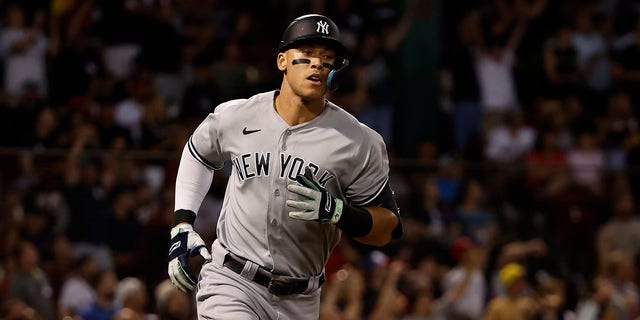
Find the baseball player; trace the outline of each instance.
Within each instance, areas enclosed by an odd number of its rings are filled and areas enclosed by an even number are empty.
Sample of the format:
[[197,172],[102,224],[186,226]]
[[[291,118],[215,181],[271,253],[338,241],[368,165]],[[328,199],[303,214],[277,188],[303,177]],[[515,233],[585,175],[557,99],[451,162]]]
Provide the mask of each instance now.
[[[173,283],[187,293],[197,284],[197,311],[199,319],[310,319],[319,317],[320,289],[325,280],[324,266],[343,232],[364,244],[382,246],[402,234],[402,225],[388,179],[389,168],[385,145],[380,135],[325,98],[327,92],[336,88],[348,62],[345,58],[346,48],[339,38],[339,30],[335,23],[325,16],[313,14],[299,17],[286,28],[280,43],[276,63],[283,76],[280,89],[220,104],[195,130],[183,150],[176,182],[174,224],[169,255],[169,275]],[[217,228],[217,238],[212,245],[210,253],[192,226],[202,201],[211,184],[213,172],[229,161],[232,167]],[[200,271],[194,256],[206,261]]]

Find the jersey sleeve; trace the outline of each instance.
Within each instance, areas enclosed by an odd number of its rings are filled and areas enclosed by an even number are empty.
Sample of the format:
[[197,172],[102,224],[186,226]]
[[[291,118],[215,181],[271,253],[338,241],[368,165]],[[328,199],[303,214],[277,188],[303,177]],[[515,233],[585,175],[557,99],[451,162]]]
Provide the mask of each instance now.
[[360,162],[356,164],[357,170],[352,171],[351,181],[346,190],[345,195],[352,205],[364,207],[367,206],[380,205],[374,201],[384,189],[389,179],[389,163],[386,148],[382,137],[373,131],[368,142],[362,144],[354,158]]
[[217,108],[215,112],[208,115],[196,129],[189,139],[188,144],[188,149],[192,156],[206,167],[212,170],[217,170],[222,168],[226,160],[223,151],[221,150],[220,133],[222,122],[221,120],[222,114]]

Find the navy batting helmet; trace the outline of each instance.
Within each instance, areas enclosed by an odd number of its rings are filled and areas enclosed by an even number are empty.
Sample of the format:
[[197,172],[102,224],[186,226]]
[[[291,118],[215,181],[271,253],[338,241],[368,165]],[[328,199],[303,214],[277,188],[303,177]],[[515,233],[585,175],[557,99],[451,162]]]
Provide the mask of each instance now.
[[320,43],[325,43],[336,51],[336,70],[333,70],[329,77],[329,89],[336,90],[349,62],[345,57],[347,49],[340,39],[340,32],[338,27],[332,20],[325,16],[318,14],[307,14],[294,19],[285,30],[279,44],[278,52],[283,52],[291,48],[296,45],[303,44],[307,42]]
[[285,51],[294,45],[303,42],[309,41],[326,43],[336,50],[337,56],[344,56],[346,49],[345,45],[341,42],[339,29],[333,21],[327,17],[319,14],[308,14],[299,17],[292,21],[286,29],[279,44],[279,52]]

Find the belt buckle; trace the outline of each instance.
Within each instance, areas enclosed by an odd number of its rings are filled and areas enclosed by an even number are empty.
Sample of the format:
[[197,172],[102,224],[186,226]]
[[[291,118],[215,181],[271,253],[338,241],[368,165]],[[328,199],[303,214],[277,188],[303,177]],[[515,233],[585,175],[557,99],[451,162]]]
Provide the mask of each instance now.
[[290,295],[296,293],[295,288],[292,281],[285,278],[274,276],[269,280],[268,288],[269,292],[278,296],[283,296]]

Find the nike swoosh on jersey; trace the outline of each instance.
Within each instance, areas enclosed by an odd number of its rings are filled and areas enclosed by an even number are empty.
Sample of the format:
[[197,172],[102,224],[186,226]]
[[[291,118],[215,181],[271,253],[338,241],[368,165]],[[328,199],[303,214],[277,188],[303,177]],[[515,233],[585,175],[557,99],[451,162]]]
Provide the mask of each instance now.
[[261,131],[261,129],[249,130],[248,131],[247,127],[244,127],[243,131],[241,132],[245,135],[251,134],[257,132]]

